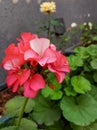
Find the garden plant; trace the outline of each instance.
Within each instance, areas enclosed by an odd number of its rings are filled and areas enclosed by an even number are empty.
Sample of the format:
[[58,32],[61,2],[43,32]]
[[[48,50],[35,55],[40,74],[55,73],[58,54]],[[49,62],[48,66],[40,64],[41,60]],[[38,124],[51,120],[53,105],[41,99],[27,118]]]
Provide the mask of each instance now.
[[[78,40],[80,44],[76,44],[72,49],[73,53],[67,56],[63,54],[65,54],[65,50],[59,50],[53,42],[54,42],[54,36],[50,30],[51,22],[49,21],[47,34],[48,38],[41,38],[37,35],[30,32],[25,32],[21,33],[20,38],[17,38],[17,44],[11,43],[5,50],[5,56],[2,62],[2,67],[6,70],[8,74],[6,78],[6,82],[9,89],[12,89],[12,93],[19,91],[20,95],[16,96],[8,101],[5,105],[6,108],[4,120],[1,120],[0,125],[0,130],[97,130],[97,43],[96,45],[97,39],[97,33],[96,35],[97,26],[92,24],[87,23],[81,24],[71,28],[65,33],[59,37],[59,40],[55,40],[58,44],[64,43],[63,42],[67,43],[71,43],[71,35],[68,35],[68,32],[75,36],[79,34]],[[54,2],[44,2],[41,6],[41,11],[46,13],[50,17],[51,13],[55,12],[56,7]],[[52,21],[53,25],[55,25],[57,21]],[[59,48],[62,48],[61,44]]]

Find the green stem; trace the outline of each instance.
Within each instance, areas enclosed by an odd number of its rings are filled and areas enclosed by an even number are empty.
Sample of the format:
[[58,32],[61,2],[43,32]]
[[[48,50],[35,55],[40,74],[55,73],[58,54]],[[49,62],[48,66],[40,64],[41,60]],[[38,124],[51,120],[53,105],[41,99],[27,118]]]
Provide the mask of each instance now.
[[48,14],[48,38],[50,38],[50,34],[51,22],[51,16],[52,15]]
[[23,105],[20,112],[19,118],[18,118],[16,126],[19,127],[21,122],[22,116],[23,118],[24,111],[28,101],[28,98],[25,98]]

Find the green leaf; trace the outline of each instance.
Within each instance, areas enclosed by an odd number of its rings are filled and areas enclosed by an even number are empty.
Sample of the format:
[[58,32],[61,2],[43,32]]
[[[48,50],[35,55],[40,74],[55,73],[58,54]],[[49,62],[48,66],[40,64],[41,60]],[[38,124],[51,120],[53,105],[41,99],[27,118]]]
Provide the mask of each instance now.
[[1,130],[38,130],[37,127],[36,123],[32,121],[25,118],[24,117],[21,121],[21,123],[19,127],[18,128],[15,126],[11,126],[0,129]]
[[96,83],[97,83],[97,71],[95,71],[93,75],[93,78]]
[[56,100],[61,99],[63,94],[61,90],[60,89],[62,88],[62,84],[59,84],[54,74],[51,73],[49,74],[48,75],[49,86],[48,83],[45,88],[41,90],[42,94],[44,97],[48,97],[53,100]]
[[76,96],[78,94],[73,90],[72,86],[68,86],[64,88],[64,90],[67,96]]
[[71,79],[71,83],[75,91],[76,92],[81,94],[85,94],[87,91],[91,90],[91,85],[89,81],[85,78],[82,76],[73,76]]
[[97,118],[97,102],[92,96],[88,95],[79,95],[81,96],[74,98],[76,97],[70,97],[64,96],[61,102],[60,106],[63,112],[64,117],[69,121],[77,125],[84,126],[86,126],[90,124],[96,120]]
[[97,130],[97,122],[95,122],[93,123],[88,126],[84,127],[80,126],[72,125],[73,130]]
[[46,86],[42,91],[42,95],[45,97],[49,97],[50,99],[55,100],[61,99],[63,94],[62,91],[58,90],[52,89],[48,86]]
[[45,126],[44,130],[63,130],[65,126],[64,123],[65,122],[63,122],[59,120],[60,121],[55,122],[53,125],[49,126]]
[[35,104],[34,100],[33,99],[29,99],[25,108],[25,113],[30,113],[32,111]]
[[52,88],[49,87],[51,86],[46,85],[46,87],[42,90],[42,94],[44,97],[48,97],[53,100],[56,100],[61,99],[63,94],[61,90],[57,90],[59,89],[58,86],[54,86],[53,90]]
[[89,56],[89,54],[87,52],[86,47],[78,47],[74,49],[74,52],[78,53],[76,54],[78,55],[82,58],[88,58]]
[[21,121],[20,128],[22,128],[24,130],[38,130],[37,127],[36,123],[31,120],[29,120],[25,118],[24,117]]
[[92,88],[91,91],[87,92],[97,101],[97,86],[93,86],[92,84]]
[[[26,97],[21,96],[17,96],[13,98],[7,102],[5,106],[6,106],[6,113],[4,113],[8,116],[13,116],[11,117],[19,115],[19,113],[24,102],[25,98]],[[25,112],[28,113],[32,111],[34,105],[34,101],[31,99],[30,98],[25,109]]]
[[67,57],[71,70],[75,70],[79,67],[83,66],[83,61],[80,56],[70,55],[71,56]]
[[90,63],[92,68],[95,69],[97,69],[97,59],[93,59]]
[[44,123],[46,125],[52,125],[55,121],[59,120],[61,113],[59,107],[55,103],[54,101],[54,105],[52,101],[47,100],[41,96],[40,96],[35,99],[36,103],[36,104],[32,113],[32,118],[37,122],[39,123],[37,124],[43,124]]
[[97,41],[97,36],[93,36],[92,39],[92,40]]
[[56,26],[60,25],[59,24],[57,20],[54,19],[50,21],[51,25]]
[[87,47],[87,52],[92,56],[97,56],[97,45],[91,45]]
[[22,128],[18,128],[15,126],[11,126],[7,127],[0,129],[1,130],[24,130]]

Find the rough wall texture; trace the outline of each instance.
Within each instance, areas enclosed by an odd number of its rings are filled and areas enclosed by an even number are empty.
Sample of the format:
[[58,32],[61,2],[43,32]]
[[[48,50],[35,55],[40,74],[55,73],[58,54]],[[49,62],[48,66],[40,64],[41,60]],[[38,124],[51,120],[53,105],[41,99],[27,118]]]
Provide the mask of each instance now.
[[[39,26],[39,22],[46,16],[42,14],[41,14],[39,10],[39,3],[47,0],[0,0],[0,64],[4,55],[4,50],[11,42],[15,42],[15,38],[19,36],[21,32],[26,31],[30,31],[34,33],[36,33]],[[97,14],[96,16],[97,8],[97,0],[52,0],[56,2],[57,7],[57,11],[53,16],[57,18],[61,18],[60,17],[64,18],[65,23],[68,28],[72,22],[81,23],[87,21],[97,22]],[[6,75],[3,69],[1,67],[0,69],[0,83],[4,82],[5,80],[5,75]],[[48,0],[49,1],[51,0]]]

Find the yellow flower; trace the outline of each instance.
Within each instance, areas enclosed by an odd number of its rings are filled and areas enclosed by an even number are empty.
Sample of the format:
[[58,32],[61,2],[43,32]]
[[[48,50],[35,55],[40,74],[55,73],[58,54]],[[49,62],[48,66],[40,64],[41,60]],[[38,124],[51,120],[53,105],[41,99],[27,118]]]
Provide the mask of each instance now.
[[77,27],[77,23],[73,22],[71,25],[72,28]]
[[89,29],[92,30],[93,24],[90,22],[88,22]]
[[40,11],[47,14],[56,12],[56,6],[55,2],[51,1],[53,2],[43,2],[40,6]]

